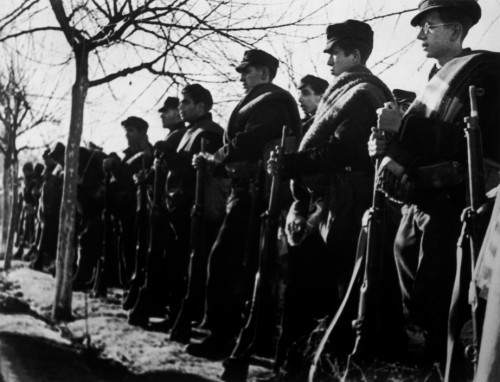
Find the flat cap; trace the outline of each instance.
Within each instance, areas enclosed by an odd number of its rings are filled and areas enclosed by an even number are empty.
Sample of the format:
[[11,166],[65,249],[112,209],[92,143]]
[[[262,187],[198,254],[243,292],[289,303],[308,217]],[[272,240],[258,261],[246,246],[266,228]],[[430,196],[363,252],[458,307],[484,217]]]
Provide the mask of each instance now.
[[327,40],[327,44],[324,50],[325,53],[329,53],[336,42],[347,39],[352,40],[356,40],[373,46],[373,31],[370,26],[370,25],[364,22],[350,19],[340,23],[329,25],[326,30]]
[[325,80],[319,77],[312,75],[306,75],[300,80],[298,88],[300,90],[308,86],[310,86],[313,91],[317,94],[323,94],[327,88],[328,86],[328,81]]
[[268,53],[264,51],[257,49],[253,49],[245,51],[242,61],[236,68],[236,72],[242,72],[247,66],[252,65],[260,65],[265,66],[269,68],[275,72],[279,65],[279,61],[275,57]]
[[149,126],[147,122],[141,118],[134,116],[130,116],[125,120],[120,123],[124,127],[134,127],[138,129],[139,130],[147,130]]
[[413,101],[416,97],[416,93],[409,91],[401,89],[393,89],[393,91],[392,92],[397,103],[412,103]]
[[163,106],[158,110],[161,114],[162,113],[172,109],[177,109],[179,106],[179,98],[175,97],[167,97],[166,101],[165,99]]
[[440,8],[458,8],[464,11],[465,14],[469,16],[473,24],[473,25],[477,23],[481,17],[481,9],[479,5],[477,0],[421,0],[418,7],[418,11],[417,15],[413,17],[411,21],[411,25],[415,26],[419,25],[423,14],[429,11],[434,10]]

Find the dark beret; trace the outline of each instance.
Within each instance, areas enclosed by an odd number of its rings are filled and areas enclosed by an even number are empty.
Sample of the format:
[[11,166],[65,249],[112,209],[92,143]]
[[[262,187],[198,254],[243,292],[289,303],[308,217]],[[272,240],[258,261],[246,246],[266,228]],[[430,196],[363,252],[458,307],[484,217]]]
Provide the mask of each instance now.
[[440,8],[458,8],[463,10],[465,14],[469,16],[473,24],[473,25],[477,23],[481,17],[481,9],[477,1],[478,0],[421,0],[419,4],[418,11],[417,15],[411,20],[411,25],[415,26],[419,25],[423,14],[429,11]]
[[394,97],[398,104],[401,103],[412,103],[413,101],[416,97],[416,93],[409,91],[401,89],[393,89],[392,93],[393,93]]
[[65,146],[64,144],[60,142],[56,142],[50,149],[51,150],[47,153],[47,157],[56,161],[57,162],[59,162],[63,160],[65,152]]
[[34,166],[34,171],[37,176],[41,176],[45,168],[45,166],[41,163],[36,163],[35,168]]
[[253,49],[245,51],[242,61],[236,68],[236,72],[242,72],[247,66],[252,65],[260,65],[268,67],[271,70],[275,72],[279,65],[279,61],[275,57],[268,53],[264,51],[257,49]]
[[134,116],[130,116],[125,120],[120,123],[124,127],[134,127],[138,129],[138,130],[142,130],[147,131],[147,130],[149,126],[147,122],[141,118]]
[[22,170],[22,172],[25,173],[32,173],[34,170],[33,163],[31,162],[27,162],[23,165]]
[[341,40],[357,40],[373,47],[373,31],[370,26],[370,25],[364,22],[355,20],[346,20],[345,22],[329,25],[326,30],[327,40],[327,44],[324,50],[325,53],[330,53],[335,43]]
[[178,109],[179,105],[179,98],[175,97],[167,97],[163,105],[158,111],[161,113],[166,112],[171,109]]
[[301,79],[298,87],[299,89],[300,90],[306,87],[306,86],[310,86],[313,91],[317,94],[323,94],[327,88],[328,86],[328,81],[325,80],[319,77],[318,77],[311,75],[306,75]]

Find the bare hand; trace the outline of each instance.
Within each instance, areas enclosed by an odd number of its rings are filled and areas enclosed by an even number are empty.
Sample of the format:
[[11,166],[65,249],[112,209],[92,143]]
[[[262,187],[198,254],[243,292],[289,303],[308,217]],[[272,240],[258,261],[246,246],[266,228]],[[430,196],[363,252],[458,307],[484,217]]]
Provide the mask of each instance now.
[[192,164],[194,168],[198,168],[204,164],[212,165],[216,163],[215,162],[214,155],[209,153],[204,152],[200,152],[200,153],[194,155],[192,160]]
[[111,171],[119,164],[120,160],[120,159],[118,156],[111,154],[109,157],[103,160],[103,168],[105,172],[107,172]]
[[402,115],[397,106],[392,103],[386,103],[383,108],[377,109],[377,125],[380,130],[385,132],[394,133],[398,133],[401,123]]
[[278,156],[278,152],[277,150],[273,150],[272,152],[271,150],[270,156],[267,163],[267,172],[272,176],[277,176],[279,172]]
[[384,157],[380,165],[379,170],[385,169],[389,170],[392,174],[400,178],[404,175],[405,169],[405,168],[391,158],[389,157]]
[[300,244],[307,236],[308,228],[307,221],[306,217],[294,214],[292,216],[289,214],[286,221],[285,228],[286,235],[288,244],[292,246],[296,246]]
[[373,132],[370,136],[368,143],[368,150],[370,157],[380,157],[384,155],[387,151],[388,145],[387,139],[384,134],[378,131],[378,129],[372,129]]

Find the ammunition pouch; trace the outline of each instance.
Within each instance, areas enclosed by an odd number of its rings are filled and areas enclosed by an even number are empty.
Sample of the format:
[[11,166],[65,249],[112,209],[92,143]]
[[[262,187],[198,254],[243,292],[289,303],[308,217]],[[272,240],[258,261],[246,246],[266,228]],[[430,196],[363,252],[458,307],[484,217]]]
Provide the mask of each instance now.
[[241,162],[233,162],[225,165],[225,169],[229,177],[233,179],[244,179],[248,180],[253,179],[257,177],[259,168],[258,167],[258,162],[239,161]]
[[423,190],[441,189],[446,187],[459,185],[466,180],[467,175],[466,170],[463,165],[455,161],[450,161],[441,163],[433,165],[420,167],[415,170],[415,185],[416,189]]
[[391,200],[401,203],[410,203],[417,204],[423,194],[457,186],[464,182],[467,176],[465,167],[461,164],[455,161],[445,162],[417,168],[405,183],[401,183],[395,176],[386,169],[384,169],[378,174],[377,187],[387,195]]

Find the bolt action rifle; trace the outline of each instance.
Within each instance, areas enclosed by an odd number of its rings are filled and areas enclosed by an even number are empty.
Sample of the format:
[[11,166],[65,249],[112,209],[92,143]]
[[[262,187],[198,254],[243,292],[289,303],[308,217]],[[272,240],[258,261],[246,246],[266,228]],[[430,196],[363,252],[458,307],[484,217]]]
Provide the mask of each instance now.
[[323,335],[314,355],[309,371],[308,382],[315,382],[325,349],[330,342],[334,348],[330,350],[334,355],[345,356],[347,349],[351,348],[352,352],[348,356],[343,380],[346,381],[356,377],[352,375],[356,367],[352,367],[353,363],[372,360],[378,355],[386,356],[389,352],[393,351],[388,334],[392,332],[389,327],[392,321],[386,318],[389,314],[386,292],[387,282],[387,271],[395,271],[394,265],[391,266],[392,252],[386,248],[386,244],[389,237],[386,231],[386,198],[381,186],[381,179],[377,172],[381,159],[375,159],[375,174],[372,198],[372,204],[363,217],[361,231],[359,236],[355,263],[350,281],[344,297],[340,305]]
[[[241,331],[236,345],[230,357],[223,363],[225,370],[220,379],[233,382],[245,381],[247,376],[250,362],[250,357],[254,355],[261,340],[265,340],[262,335],[265,327],[266,310],[270,304],[271,288],[269,284],[271,280],[270,267],[273,257],[273,253],[276,249],[279,224],[280,208],[279,203],[281,179],[279,173],[272,178],[268,208],[262,216],[260,236],[258,269],[256,274],[250,312],[245,325]],[[282,130],[281,145],[276,147],[277,165],[281,166],[282,158],[285,148],[287,129],[285,125]]]
[[[205,280],[204,271],[207,247],[206,246],[205,217],[205,190],[207,175],[207,165],[204,160],[198,167],[196,173],[196,181],[195,198],[191,213],[190,242],[190,259],[188,273],[188,283],[186,293],[176,320],[171,333],[170,340],[188,344],[192,333],[192,322],[195,317],[197,312],[202,310],[203,288],[202,284]],[[205,138],[201,138],[201,153],[206,151],[207,142]]]
[[[464,128],[467,141],[469,206],[465,208],[462,214],[462,231],[457,244],[457,266],[455,280],[449,314],[447,356],[445,375],[445,382],[452,382],[457,374],[463,374],[464,359],[472,363],[474,376],[477,370],[480,330],[478,324],[478,307],[479,303],[477,289],[474,277],[475,266],[482,240],[481,236],[478,231],[477,216],[478,209],[486,200],[482,140],[477,105],[477,97],[484,93],[484,89],[478,89],[473,85],[469,87],[470,107],[470,115],[464,119],[468,127]],[[464,350],[465,354],[461,354],[461,348],[458,344],[461,329],[466,320],[462,308],[467,298],[470,306],[470,316],[472,328],[472,342]],[[468,292],[465,285],[469,283]]]
[[131,309],[135,304],[139,294],[139,290],[144,283],[146,270],[146,261],[148,249],[149,214],[147,188],[147,176],[145,166],[145,159],[143,155],[142,160],[142,169],[135,175],[136,187],[136,193],[137,199],[135,224],[136,238],[135,263],[134,272],[131,278],[127,297],[123,304],[125,310]]
[[111,209],[111,172],[105,172],[104,197],[104,208],[102,213],[103,223],[103,229],[104,233],[103,238],[103,246],[95,269],[95,273],[93,278],[92,295],[96,297],[106,297],[107,294],[108,278],[110,264],[109,262],[113,252],[115,250],[114,245],[114,237],[112,216]]
[[[153,191],[151,207],[146,228],[148,230],[147,238],[142,238],[148,242],[139,245],[147,245],[147,250],[139,246],[138,255],[144,254],[142,275],[143,283],[139,286],[138,295],[134,307],[130,312],[128,322],[132,324],[141,325],[147,325],[151,309],[157,307],[159,313],[166,305],[166,298],[163,284],[165,265],[165,254],[167,245],[170,237],[168,228],[170,224],[168,211],[165,205],[165,184],[167,176],[167,171],[163,152],[157,150],[155,153],[156,158],[153,164],[153,173],[149,173],[148,182],[149,183],[151,175],[154,175],[152,180],[153,184]],[[143,231],[142,235],[146,235]]]

